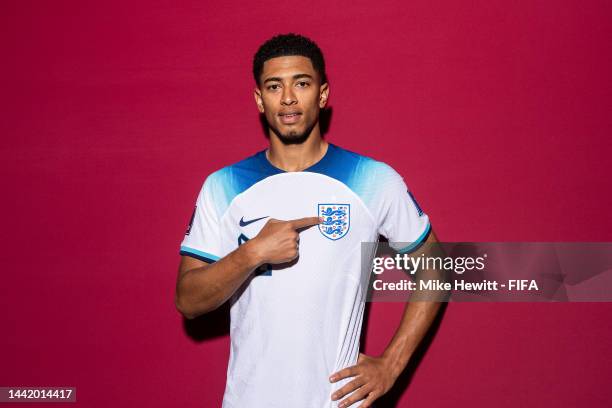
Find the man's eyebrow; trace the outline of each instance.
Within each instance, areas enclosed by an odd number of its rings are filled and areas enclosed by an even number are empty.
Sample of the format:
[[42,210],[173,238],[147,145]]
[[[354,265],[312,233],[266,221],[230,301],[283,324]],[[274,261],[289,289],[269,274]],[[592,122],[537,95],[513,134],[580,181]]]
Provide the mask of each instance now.
[[[311,75],[303,73],[299,74],[297,74],[292,77],[293,80],[304,78],[314,79]],[[278,82],[282,82],[282,78],[278,77],[271,77],[264,80],[264,84],[268,82],[273,82],[271,81]]]

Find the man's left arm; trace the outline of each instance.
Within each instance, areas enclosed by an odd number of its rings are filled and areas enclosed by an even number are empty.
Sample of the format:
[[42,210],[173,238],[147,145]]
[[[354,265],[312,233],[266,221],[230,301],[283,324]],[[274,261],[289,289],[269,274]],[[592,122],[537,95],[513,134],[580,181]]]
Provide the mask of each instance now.
[[[412,295],[424,300],[412,300],[406,304],[401,322],[393,338],[381,356],[373,357],[360,353],[357,364],[343,369],[333,374],[330,378],[330,382],[336,382],[353,376],[353,380],[332,394],[332,400],[337,401],[352,392],[350,396],[339,403],[340,408],[347,407],[359,401],[363,402],[358,406],[364,408],[370,407],[373,402],[388,391],[405,368],[436,316],[440,307],[441,294],[439,292],[417,291]],[[428,256],[437,246],[437,238],[432,230],[422,247],[424,251],[415,251],[415,253],[425,252]],[[439,271],[428,271],[429,277],[420,276],[420,278],[439,278]]]

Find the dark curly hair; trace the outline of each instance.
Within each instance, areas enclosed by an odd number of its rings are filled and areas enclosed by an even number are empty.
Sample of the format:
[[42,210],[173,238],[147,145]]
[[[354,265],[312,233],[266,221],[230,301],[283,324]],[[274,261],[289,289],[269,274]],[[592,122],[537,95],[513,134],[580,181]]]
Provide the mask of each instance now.
[[314,70],[319,74],[322,84],[327,82],[325,70],[325,64],[323,54],[318,45],[308,38],[294,33],[276,35],[268,40],[259,48],[254,57],[253,62],[253,73],[255,81],[259,85],[261,76],[263,69],[264,62],[272,58],[284,56],[304,56],[311,60]]

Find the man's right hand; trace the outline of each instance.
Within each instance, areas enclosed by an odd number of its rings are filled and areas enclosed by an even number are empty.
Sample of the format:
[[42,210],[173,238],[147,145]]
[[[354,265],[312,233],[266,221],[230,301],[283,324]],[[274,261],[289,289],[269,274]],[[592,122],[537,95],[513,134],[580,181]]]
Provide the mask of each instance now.
[[248,242],[256,254],[261,264],[277,264],[289,262],[297,258],[299,251],[299,234],[298,230],[304,229],[320,223],[321,221],[319,217],[306,217],[302,218],[285,221],[273,219],[269,219],[257,236],[252,239]]

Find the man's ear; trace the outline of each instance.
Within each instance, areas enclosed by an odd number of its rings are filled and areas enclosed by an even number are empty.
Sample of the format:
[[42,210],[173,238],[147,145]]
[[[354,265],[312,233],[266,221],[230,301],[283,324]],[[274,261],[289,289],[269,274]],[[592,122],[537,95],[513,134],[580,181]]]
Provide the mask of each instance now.
[[262,98],[260,89],[257,86],[254,91],[254,95],[256,104],[260,113],[264,113],[263,99]]
[[329,96],[329,85],[326,81],[326,83],[322,84],[320,88],[319,106],[321,110],[322,109],[326,106]]

